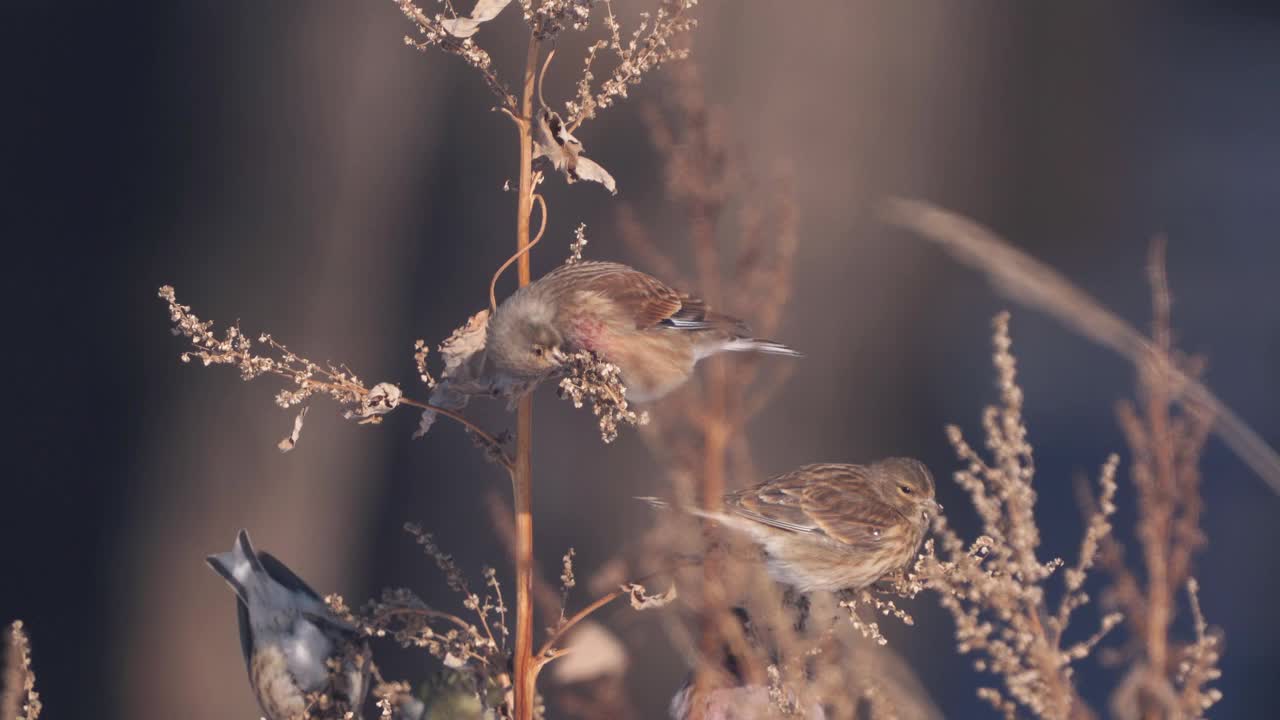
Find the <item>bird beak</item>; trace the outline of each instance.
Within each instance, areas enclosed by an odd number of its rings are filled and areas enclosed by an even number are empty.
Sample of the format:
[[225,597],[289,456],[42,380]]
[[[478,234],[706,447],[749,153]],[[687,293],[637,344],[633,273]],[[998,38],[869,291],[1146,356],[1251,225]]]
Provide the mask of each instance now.
[[551,359],[558,365],[563,365],[568,361],[569,357],[560,347],[551,348],[550,355]]
[[941,515],[943,509],[942,505],[935,500],[931,499],[926,505],[924,513],[925,521],[928,522]]

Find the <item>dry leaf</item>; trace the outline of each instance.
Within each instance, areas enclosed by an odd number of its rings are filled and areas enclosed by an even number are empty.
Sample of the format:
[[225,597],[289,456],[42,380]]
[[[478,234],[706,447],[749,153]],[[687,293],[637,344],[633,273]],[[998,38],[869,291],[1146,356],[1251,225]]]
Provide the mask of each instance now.
[[[487,308],[471,316],[463,326],[455,330],[438,348],[444,363],[444,369],[430,396],[430,404],[450,410],[460,410],[466,406],[470,396],[478,394],[492,395],[492,383],[483,378],[484,354],[489,314]],[[422,437],[430,430],[437,416],[435,411],[428,409],[423,411],[418,428],[412,436],[416,439]]]
[[376,385],[362,397],[358,409],[344,411],[343,418],[350,420],[354,420],[361,424],[379,424],[382,420],[381,416],[386,414],[397,408],[403,395],[401,390],[395,384],[384,382]]
[[293,428],[290,434],[278,443],[278,447],[281,452],[289,452],[295,447],[300,435],[304,419],[309,409],[309,406],[303,406],[294,420]]
[[622,590],[630,594],[630,603],[634,609],[640,610],[661,608],[673,602],[677,597],[677,589],[674,583],[666,592],[650,595],[643,585],[633,583],[622,586]]
[[442,19],[441,24],[448,33],[459,38],[469,38],[477,32],[480,25],[493,19],[509,4],[511,0],[478,0],[470,16],[453,19]]
[[554,168],[564,174],[567,182],[572,183],[581,180],[597,182],[605,186],[611,194],[616,194],[616,184],[613,177],[601,166],[582,154],[584,146],[566,128],[560,116],[544,106],[537,114],[533,128],[533,137],[535,144],[535,158],[544,157],[552,164]]

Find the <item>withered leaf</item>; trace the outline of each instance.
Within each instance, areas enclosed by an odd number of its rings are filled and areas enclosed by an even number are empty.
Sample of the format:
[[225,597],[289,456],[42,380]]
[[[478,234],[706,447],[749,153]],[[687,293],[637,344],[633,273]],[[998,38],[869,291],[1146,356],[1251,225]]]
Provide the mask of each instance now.
[[477,32],[480,25],[493,19],[509,4],[511,0],[478,0],[470,16],[441,20],[441,24],[448,33],[459,38],[469,38]]
[[545,158],[558,171],[564,174],[567,182],[571,183],[582,180],[600,183],[612,194],[617,194],[616,181],[604,168],[583,154],[583,146],[567,129],[560,115],[544,106],[536,115],[532,133],[535,146],[535,158]]

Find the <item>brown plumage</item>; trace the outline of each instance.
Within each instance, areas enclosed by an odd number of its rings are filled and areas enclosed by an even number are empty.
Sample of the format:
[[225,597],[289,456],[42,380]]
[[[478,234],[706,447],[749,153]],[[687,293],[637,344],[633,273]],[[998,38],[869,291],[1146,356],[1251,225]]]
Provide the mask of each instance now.
[[908,458],[890,458],[868,465],[838,464],[809,464],[749,488],[726,494],[721,512],[692,511],[749,535],[763,550],[770,573],[775,579],[802,592],[862,589],[908,564],[915,555],[927,529],[930,516],[939,512],[932,475],[922,463]]
[[698,359],[723,351],[754,351],[794,356],[800,354],[783,345],[750,337],[750,331],[741,320],[713,311],[701,299],[671,288],[657,279],[622,264],[607,262],[579,262],[559,267],[505,300],[488,322],[488,359],[496,376],[514,385],[528,383],[554,374],[567,354],[586,349],[619,367],[630,400],[641,402],[661,397],[688,380]]

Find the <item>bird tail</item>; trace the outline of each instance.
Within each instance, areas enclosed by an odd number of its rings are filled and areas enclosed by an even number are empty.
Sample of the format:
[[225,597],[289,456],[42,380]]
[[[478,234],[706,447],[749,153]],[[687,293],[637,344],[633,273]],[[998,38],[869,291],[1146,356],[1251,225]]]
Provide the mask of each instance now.
[[799,358],[804,357],[803,353],[781,343],[761,338],[735,338],[722,348],[727,351],[738,352],[757,352],[768,354]]
[[206,563],[226,581],[241,600],[248,603],[248,596],[246,586],[255,575],[265,574],[265,570],[252,546],[247,531],[242,529],[238,534],[232,551],[207,556]]
[[632,498],[646,503],[654,508],[663,510],[671,508],[671,504],[665,500],[657,497],[647,496],[637,496]]
[[665,511],[670,510],[674,510],[695,516],[715,521],[723,522],[727,519],[723,513],[710,511],[700,508],[691,506],[675,505],[668,501],[661,498],[648,496],[636,496],[634,499],[644,502],[656,509]]

